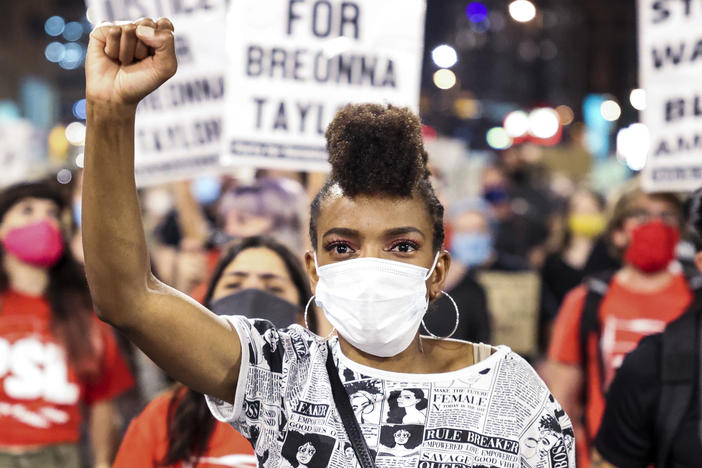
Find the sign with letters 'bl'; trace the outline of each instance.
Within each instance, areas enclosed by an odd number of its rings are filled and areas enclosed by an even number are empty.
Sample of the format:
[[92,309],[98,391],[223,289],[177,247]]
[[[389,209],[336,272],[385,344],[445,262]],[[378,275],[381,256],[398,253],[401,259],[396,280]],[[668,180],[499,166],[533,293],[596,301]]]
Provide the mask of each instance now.
[[650,131],[650,147],[642,181],[644,189],[648,191],[678,191],[693,190],[702,185],[702,28],[702,0],[638,0],[640,75],[641,86],[647,91],[647,106],[642,119]]
[[178,69],[176,75],[142,101],[138,108],[136,120],[135,169],[137,184],[141,186],[194,177],[199,175],[221,171],[220,153],[225,79],[225,23],[227,0],[85,0],[97,22],[110,21],[135,20],[142,17],[167,17],[174,23]]
[[306,170],[328,170],[324,133],[327,125],[339,108],[350,102],[372,102],[408,106],[417,112],[419,96],[425,8],[424,0],[232,0],[227,20],[228,73],[223,157],[231,164]]

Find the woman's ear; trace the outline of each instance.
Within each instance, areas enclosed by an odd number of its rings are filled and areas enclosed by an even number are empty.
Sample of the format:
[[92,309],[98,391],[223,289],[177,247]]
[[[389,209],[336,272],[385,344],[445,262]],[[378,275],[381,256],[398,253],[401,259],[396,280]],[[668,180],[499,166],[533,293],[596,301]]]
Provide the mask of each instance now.
[[315,259],[313,251],[306,251],[304,259],[305,263],[305,267],[307,271],[308,276],[310,280],[310,285],[314,295],[316,290],[316,285],[318,281],[319,277],[318,277],[315,263]]
[[446,250],[441,250],[432,276],[428,279],[429,283],[428,288],[431,301],[436,298],[441,295],[441,291],[443,290],[447,275],[450,268],[451,260],[450,253]]

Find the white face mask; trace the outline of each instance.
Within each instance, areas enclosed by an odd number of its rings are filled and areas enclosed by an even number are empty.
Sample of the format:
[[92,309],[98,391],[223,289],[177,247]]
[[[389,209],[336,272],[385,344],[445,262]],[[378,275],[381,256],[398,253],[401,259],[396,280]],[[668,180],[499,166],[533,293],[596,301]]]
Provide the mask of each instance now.
[[392,357],[407,349],[414,338],[428,306],[426,280],[431,276],[438,260],[438,251],[432,269],[428,269],[403,262],[367,257],[337,262],[319,267],[315,258],[315,265],[319,279],[316,287],[315,302],[324,312],[326,317],[344,339],[361,351],[380,357]]

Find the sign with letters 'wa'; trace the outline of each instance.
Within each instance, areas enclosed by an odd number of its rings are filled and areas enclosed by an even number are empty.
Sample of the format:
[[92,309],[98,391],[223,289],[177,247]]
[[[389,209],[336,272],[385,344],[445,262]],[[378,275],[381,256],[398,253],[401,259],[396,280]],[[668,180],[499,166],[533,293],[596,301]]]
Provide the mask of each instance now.
[[643,172],[643,187],[648,191],[676,191],[693,190],[702,185],[702,28],[702,0],[638,0],[639,30],[640,74],[641,85],[647,92],[647,106],[642,118],[650,133],[650,148],[646,165]]
[[328,170],[324,136],[326,126],[339,108],[350,102],[372,102],[408,106],[416,111],[418,107],[426,0],[232,0],[227,20],[228,73],[223,157],[233,164],[308,170]]
[[143,17],[167,17],[173,22],[175,29],[175,40],[178,68],[176,75],[142,101],[138,108],[136,122],[135,161],[136,181],[141,186],[194,177],[198,175],[220,171],[221,138],[225,79],[225,23],[227,0],[85,0],[96,22],[134,20]]

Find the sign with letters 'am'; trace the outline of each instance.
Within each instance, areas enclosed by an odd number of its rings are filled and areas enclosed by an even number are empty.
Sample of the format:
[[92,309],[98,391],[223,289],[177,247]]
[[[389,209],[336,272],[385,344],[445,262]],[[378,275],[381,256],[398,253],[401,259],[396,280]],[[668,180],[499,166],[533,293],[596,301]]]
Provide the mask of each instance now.
[[167,17],[174,23],[178,69],[177,74],[140,103],[136,116],[135,167],[137,185],[144,186],[221,171],[221,139],[225,84],[225,19],[228,0],[85,0],[96,22],[134,20],[143,17]]
[[419,96],[425,9],[425,0],[232,0],[227,20],[228,73],[223,157],[231,164],[309,170],[328,170],[324,133],[327,125],[339,108],[350,102],[372,102],[408,106],[417,112]]
[[647,106],[642,118],[650,133],[650,147],[646,165],[643,171],[643,188],[648,191],[678,191],[693,190],[702,185],[702,27],[702,0],[638,0],[640,72],[641,86],[647,91]]

